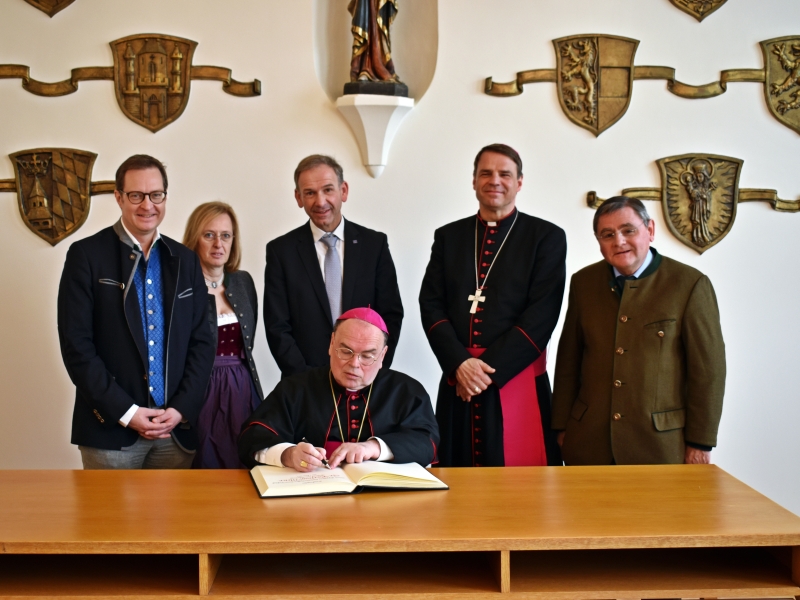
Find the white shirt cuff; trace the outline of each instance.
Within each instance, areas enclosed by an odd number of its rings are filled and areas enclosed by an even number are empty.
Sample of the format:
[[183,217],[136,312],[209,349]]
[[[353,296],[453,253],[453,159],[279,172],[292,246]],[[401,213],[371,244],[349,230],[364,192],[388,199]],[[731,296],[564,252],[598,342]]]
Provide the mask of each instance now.
[[393,460],[394,456],[391,450],[385,442],[381,439],[377,437],[372,437],[368,439],[376,440],[380,447],[380,456],[375,460],[382,462]]
[[124,427],[127,427],[136,412],[140,407],[134,403],[123,416],[119,419],[118,423]]
[[254,455],[255,460],[263,464],[280,467],[284,467],[281,461],[281,456],[284,450],[295,445],[296,444],[284,443],[280,443],[270,447],[257,451]]

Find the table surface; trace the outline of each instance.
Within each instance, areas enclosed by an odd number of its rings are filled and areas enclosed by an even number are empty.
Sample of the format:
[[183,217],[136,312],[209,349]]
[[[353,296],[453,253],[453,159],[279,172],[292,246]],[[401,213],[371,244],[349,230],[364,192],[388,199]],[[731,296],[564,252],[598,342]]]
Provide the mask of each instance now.
[[367,492],[355,495],[268,499],[259,499],[247,471],[0,471],[0,553],[208,553],[419,552],[469,550],[539,550],[753,546],[800,546],[800,519],[712,464],[647,466],[431,469],[452,488],[448,491],[400,492]]

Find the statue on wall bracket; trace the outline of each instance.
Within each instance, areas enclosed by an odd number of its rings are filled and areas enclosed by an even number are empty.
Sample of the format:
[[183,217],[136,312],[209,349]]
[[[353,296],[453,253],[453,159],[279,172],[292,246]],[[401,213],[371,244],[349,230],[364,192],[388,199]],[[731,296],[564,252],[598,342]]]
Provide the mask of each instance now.
[[539,69],[518,72],[515,81],[503,83],[494,82],[491,77],[485,78],[484,91],[488,96],[507,97],[521,95],[525,84],[555,81],[562,110],[571,121],[598,136],[622,117],[630,104],[634,80],[651,79],[667,80],[667,90],[680,97],[690,99],[703,99],[723,95],[729,82],[752,82],[765,84],[766,101],[770,112],[783,124],[800,134],[800,36],[788,36],[760,42],[765,64],[764,69],[740,69],[722,70],[719,81],[697,86],[683,83],[676,79],[674,68],[662,66],[634,66],[634,57],[639,41],[634,39],[602,34],[573,35],[554,40],[557,62],[557,69]]
[[344,85],[344,94],[373,94],[408,97],[408,88],[400,80],[395,70],[392,58],[390,29],[398,11],[397,0],[351,0],[348,6],[348,10],[352,16],[352,26],[353,42],[350,73],[350,82]]
[[728,0],[669,0],[673,5],[694,17],[700,22],[705,18],[720,8]]
[[257,79],[247,84],[232,79],[230,69],[213,66],[192,66],[192,57],[198,42],[178,37],[160,34],[138,34],[110,42],[114,60],[114,67],[90,67],[73,69],[70,79],[55,83],[42,83],[30,77],[29,67],[22,65],[0,65],[0,78],[20,78],[24,89],[34,94],[42,96],[60,96],[77,92],[79,81],[92,80],[114,80],[118,104],[128,118],[151,131],[156,132],[179,118],[188,103],[191,80],[212,80],[222,82],[224,91],[234,96],[245,97],[261,95],[261,82]]
[[24,0],[29,4],[46,13],[51,18],[56,14],[67,7],[76,0]]
[[89,214],[91,195],[114,193],[115,181],[91,181],[92,168],[97,155],[89,151],[63,148],[39,148],[17,152],[9,155],[15,170],[15,180],[0,180],[0,191],[16,191],[20,213],[24,223],[35,234],[54,246],[81,227]]
[[[630,188],[622,190],[622,195],[644,200],[661,201],[665,221],[673,235],[686,245],[701,254],[721,241],[731,229],[737,213],[737,207],[740,202],[757,201],[767,202],[778,212],[800,212],[800,200],[790,201],[779,199],[776,190],[764,189],[739,189],[739,179],[743,164],[741,159],[711,154],[685,154],[661,159],[657,161],[661,176],[662,188]],[[605,201],[592,192],[587,193],[587,204],[592,208],[597,208]]]

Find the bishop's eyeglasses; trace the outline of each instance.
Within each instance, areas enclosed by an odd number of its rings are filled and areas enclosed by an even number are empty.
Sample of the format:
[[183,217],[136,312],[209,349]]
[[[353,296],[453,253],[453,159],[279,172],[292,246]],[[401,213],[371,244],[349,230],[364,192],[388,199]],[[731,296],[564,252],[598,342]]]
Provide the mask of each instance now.
[[358,358],[359,363],[363,366],[370,366],[378,359],[378,354],[374,352],[369,352],[355,353],[352,349],[340,347],[335,349],[337,356],[345,362],[350,361],[354,356]]

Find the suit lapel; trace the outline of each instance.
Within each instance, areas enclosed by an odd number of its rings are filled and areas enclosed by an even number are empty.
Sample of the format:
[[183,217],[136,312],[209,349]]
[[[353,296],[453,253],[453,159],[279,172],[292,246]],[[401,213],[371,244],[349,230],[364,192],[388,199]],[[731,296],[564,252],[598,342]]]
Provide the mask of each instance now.
[[143,258],[140,252],[120,241],[119,245],[120,251],[120,266],[121,280],[126,286],[123,293],[123,308],[130,331],[144,364],[146,364],[146,345],[138,298],[133,279],[134,269]]
[[300,258],[306,270],[312,287],[321,305],[329,323],[333,326],[330,307],[324,282],[311,231],[310,226],[307,225],[301,228],[297,239],[298,243],[297,248]]
[[352,308],[352,304],[361,265],[361,246],[358,242],[358,231],[356,227],[345,219],[344,268],[342,298],[342,313]]

